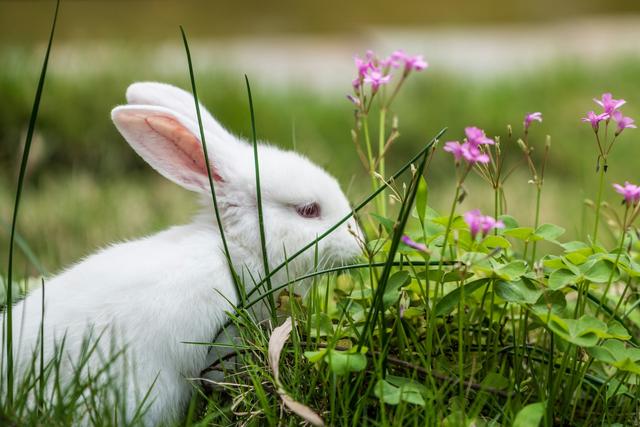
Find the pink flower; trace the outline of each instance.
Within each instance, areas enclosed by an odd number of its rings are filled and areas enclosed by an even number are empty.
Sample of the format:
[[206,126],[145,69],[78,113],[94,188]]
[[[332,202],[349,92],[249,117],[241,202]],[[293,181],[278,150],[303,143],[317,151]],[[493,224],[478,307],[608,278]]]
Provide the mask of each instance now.
[[381,66],[384,67],[399,68],[404,59],[407,55],[401,50],[396,50],[388,57],[380,61]]
[[495,143],[492,139],[486,137],[484,130],[477,127],[465,127],[465,133],[467,140],[472,146],[476,147],[483,144],[492,145]]
[[373,55],[372,51],[367,51],[365,59],[361,59],[359,56],[354,56],[354,60],[358,73],[358,77],[364,77],[367,72],[374,67],[373,60]]
[[617,192],[623,196],[625,201],[627,205],[636,204],[640,201],[640,186],[633,185],[626,180],[624,186],[617,184],[613,184],[613,186]]
[[484,238],[491,230],[496,229],[504,228],[504,222],[497,220],[490,216],[483,216],[480,211],[476,209],[468,212],[464,214],[464,220],[469,227],[472,238],[475,239],[480,232]]
[[453,154],[455,161],[458,162],[464,155],[464,151],[463,145],[462,145],[457,141],[448,141],[450,142],[446,142],[443,149],[447,152]]
[[481,163],[486,164],[490,162],[490,158],[487,154],[482,152],[478,146],[471,145],[468,141],[462,145],[463,152],[463,156],[469,164]]
[[613,119],[617,122],[617,128],[616,135],[619,135],[624,129],[629,128],[635,128],[637,127],[634,123],[633,119],[629,117],[623,116],[622,112],[618,111],[614,111],[612,115]]
[[417,55],[413,56],[405,56],[404,60],[405,64],[405,74],[412,70],[417,71],[422,71],[428,67],[428,63],[424,59],[422,55]]
[[402,243],[403,243],[408,246],[421,252],[423,252],[428,253],[429,251],[425,244],[414,242],[409,236],[405,235],[404,234],[401,238]]
[[595,132],[598,132],[599,128],[599,123],[602,121],[608,120],[611,116],[607,113],[596,114],[594,111],[588,111],[587,116],[581,119],[584,122],[589,122]]
[[364,82],[371,85],[373,91],[377,91],[380,86],[388,83],[392,79],[390,74],[385,75],[377,69],[370,69],[364,77]]
[[622,99],[618,100],[614,99],[611,93],[603,93],[601,100],[595,99],[594,97],[594,101],[601,106],[604,110],[604,112],[610,115],[619,108],[627,102]]
[[452,153],[457,164],[463,157],[468,164],[483,163],[489,163],[490,159],[488,155],[484,153],[476,146],[474,146],[468,142],[461,144],[457,141],[446,142],[443,150]]
[[424,59],[422,55],[409,56],[402,50],[396,50],[388,57],[379,62],[384,67],[398,68],[404,64],[404,73],[407,74],[411,71],[422,71],[428,67],[428,63]]
[[524,122],[524,128],[527,132],[530,125],[533,121],[543,122],[542,121],[542,113],[540,112],[536,112],[532,113],[529,113],[525,115]]

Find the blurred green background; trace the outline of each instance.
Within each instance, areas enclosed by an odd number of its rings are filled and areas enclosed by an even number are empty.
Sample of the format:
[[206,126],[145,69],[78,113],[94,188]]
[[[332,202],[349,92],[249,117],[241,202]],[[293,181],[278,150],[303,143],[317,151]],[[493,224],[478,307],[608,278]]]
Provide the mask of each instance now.
[[[123,102],[127,85],[137,80],[160,80],[188,88],[188,72],[177,26],[183,25],[190,37],[201,99],[218,119],[237,135],[247,135],[250,128],[243,73],[252,80],[259,137],[305,153],[340,179],[354,203],[366,192],[368,184],[351,141],[352,108],[345,98],[354,74],[352,56],[372,47],[383,56],[398,48],[425,55],[431,66],[426,72],[414,75],[397,100],[393,112],[399,116],[401,137],[393,148],[389,162],[399,166],[440,128],[449,126],[446,139],[461,139],[464,126],[477,125],[505,141],[512,165],[521,160],[515,142],[507,145],[507,124],[513,125],[515,136],[520,136],[524,113],[541,110],[545,122],[533,125],[531,142],[541,148],[548,133],[553,137],[541,217],[567,227],[570,237],[580,235],[590,220],[581,201],[595,197],[595,141],[589,127],[579,121],[586,111],[596,108],[591,99],[608,90],[628,101],[625,114],[640,118],[640,4],[637,0],[495,1],[451,0],[447,2],[415,1],[322,2],[282,1],[213,2],[168,0],[164,1],[63,1],[29,167],[18,229],[48,271],[54,271],[112,241],[140,236],[173,224],[187,221],[197,207],[191,194],[162,179],[141,161],[116,132],[108,116],[112,107]],[[10,223],[18,165],[54,6],[50,1],[0,1],[0,259],[6,260],[7,242],[6,224]],[[607,181],[639,180],[640,133],[631,129],[622,135],[611,156]],[[429,171],[432,207],[443,210],[450,202],[454,173],[449,156],[438,152]],[[533,222],[533,188],[524,169],[512,177],[507,188],[508,210],[525,224]],[[477,177],[470,180],[464,208],[492,206],[492,193]],[[34,273],[23,258],[16,265],[26,273]],[[617,204],[617,196],[607,189],[605,198]]]

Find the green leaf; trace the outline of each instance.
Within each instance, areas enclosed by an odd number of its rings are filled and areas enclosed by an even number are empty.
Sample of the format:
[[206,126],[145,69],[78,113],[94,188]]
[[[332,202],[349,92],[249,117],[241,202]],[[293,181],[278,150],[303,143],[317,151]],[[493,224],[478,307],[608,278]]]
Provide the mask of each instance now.
[[497,218],[502,221],[505,226],[505,230],[507,230],[514,229],[519,227],[519,225],[517,221],[513,216],[507,215],[502,215]]
[[428,187],[424,176],[420,176],[417,189],[415,201],[416,210],[421,223],[424,223],[426,212],[428,196]]
[[553,291],[546,292],[542,295],[540,297],[535,305],[543,311],[547,311],[547,313],[550,309],[552,313],[558,314],[563,312],[567,304],[565,296],[562,291],[557,290]]
[[343,375],[352,372],[358,372],[364,370],[367,364],[367,360],[365,354],[346,351],[329,350],[325,356],[324,359],[332,370],[336,375]]
[[[456,215],[453,220],[451,226],[452,229],[464,229],[469,228],[461,215]],[[431,219],[432,222],[446,227],[449,221],[449,216],[442,216],[436,217]]]
[[[596,283],[604,283],[608,281],[612,274],[613,270],[613,266],[607,261],[602,260],[594,263],[584,273],[584,277],[591,282]],[[614,276],[615,279],[615,273]]]
[[578,278],[574,273],[569,270],[565,269],[559,269],[552,272],[549,277],[548,281],[548,285],[550,289],[554,290],[558,290],[563,288],[571,284],[576,282]]
[[543,262],[544,267],[555,270],[556,269],[566,268],[566,265],[564,261],[561,257],[555,256],[546,256]]
[[423,315],[425,311],[424,307],[416,307],[410,306],[404,310],[403,318],[404,318],[409,320]]
[[627,358],[624,359],[613,363],[613,366],[620,370],[625,371],[627,371],[633,373],[637,375],[640,375],[640,365]]
[[535,235],[543,239],[548,241],[555,242],[558,237],[565,233],[565,229],[561,227],[557,226],[553,224],[541,224],[535,231]]
[[375,396],[379,398],[383,402],[392,405],[399,405],[401,398],[400,388],[394,386],[388,382],[381,379],[376,384],[374,388],[374,392]]
[[462,287],[458,287],[440,299],[436,304],[433,312],[436,317],[442,316],[448,314],[457,306],[461,296],[462,289],[464,289],[464,293],[468,296],[485,285],[489,283],[489,279],[483,278],[466,284]]
[[358,300],[367,300],[372,299],[373,291],[369,288],[356,288],[347,296],[351,299]]
[[569,242],[563,243],[561,245],[567,252],[571,252],[584,249],[591,250],[591,249],[586,243],[579,241],[573,241]]
[[332,322],[329,316],[325,313],[314,313],[311,317],[309,321],[312,336],[332,336],[334,332],[334,327]]
[[370,215],[378,221],[383,227],[389,236],[393,235],[394,225],[395,225],[394,221],[388,218],[382,216],[376,213],[371,213]]
[[588,260],[588,255],[587,255],[582,251],[576,251],[568,253],[563,257],[566,258],[571,264],[576,265],[580,265],[584,263]]
[[520,240],[527,241],[534,233],[534,229],[531,227],[517,227],[519,228],[508,229],[502,232],[503,235],[513,237]]
[[[425,401],[423,395],[425,387],[423,385],[415,383],[407,379],[396,377],[394,378],[389,378],[389,381],[383,380],[379,380],[374,389],[374,394],[382,401],[391,405],[398,405],[402,401],[421,406],[425,406]],[[395,384],[390,383],[395,381]]]
[[304,355],[310,362],[315,363],[321,361],[324,357],[327,352],[327,349],[320,349],[322,350],[314,351],[306,351],[305,350]]
[[515,418],[512,427],[538,427],[543,419],[546,408],[546,401],[543,401],[527,405],[519,411]]
[[501,236],[494,235],[490,235],[483,239],[482,244],[486,247],[490,249],[496,248],[498,247],[507,249],[511,247],[511,243],[508,240]]
[[542,294],[542,290],[538,289],[528,281],[521,280],[511,282],[499,281],[494,284],[494,290],[496,294],[505,301],[523,304],[533,304],[539,299]]
[[526,263],[521,260],[517,260],[501,266],[494,270],[495,274],[499,277],[503,279],[508,281],[512,281],[517,279],[526,273]]
[[503,390],[508,388],[510,384],[509,379],[497,373],[491,372],[482,380],[481,385],[485,388],[489,388],[497,390]]
[[388,279],[387,284],[385,288],[385,292],[383,296],[383,303],[385,307],[395,304],[399,297],[401,288],[410,282],[411,279],[408,272],[404,270],[395,273]]
[[640,366],[636,362],[640,360],[640,349],[631,347],[628,347],[621,341],[613,339],[609,339],[602,343],[602,345],[593,347],[588,349],[588,353],[595,359],[604,362],[621,370],[631,372],[636,374],[640,374]]
[[544,310],[544,307],[535,306],[534,311],[541,321],[547,324],[548,327],[561,338],[573,344],[583,347],[592,347],[596,345],[600,339],[612,338],[625,339],[631,338],[621,325],[615,323],[609,326],[600,320],[590,315],[584,315],[578,319],[562,318],[555,314]]
[[618,339],[623,340],[629,340],[631,337],[629,333],[625,327],[621,324],[616,321],[611,321],[608,326],[607,333],[609,337]]

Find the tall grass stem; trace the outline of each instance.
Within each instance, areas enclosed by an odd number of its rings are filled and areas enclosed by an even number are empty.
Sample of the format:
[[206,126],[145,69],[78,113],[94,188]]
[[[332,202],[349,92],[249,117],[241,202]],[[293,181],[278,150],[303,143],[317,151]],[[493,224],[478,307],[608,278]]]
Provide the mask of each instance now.
[[5,405],[9,408],[13,405],[14,383],[13,360],[13,333],[12,314],[13,294],[12,290],[14,242],[16,234],[16,229],[20,203],[23,187],[31,146],[45,82],[50,54],[58,16],[60,0],[57,0],[52,24],[45,55],[37,87],[28,127],[20,166],[15,200],[14,204],[9,243],[9,248],[6,297],[7,304],[5,313],[6,361],[7,392]]

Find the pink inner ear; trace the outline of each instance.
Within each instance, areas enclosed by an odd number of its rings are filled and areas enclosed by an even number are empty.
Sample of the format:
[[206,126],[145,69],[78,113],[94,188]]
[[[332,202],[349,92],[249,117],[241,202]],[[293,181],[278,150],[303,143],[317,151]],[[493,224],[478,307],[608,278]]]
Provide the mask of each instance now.
[[[188,170],[194,170],[199,174],[207,176],[207,172],[205,159],[201,142],[198,138],[180,123],[176,120],[165,116],[149,116],[145,120],[148,126],[164,138],[172,143],[176,151],[176,159]],[[211,175],[214,180],[220,182],[224,181],[214,168],[211,168]]]

